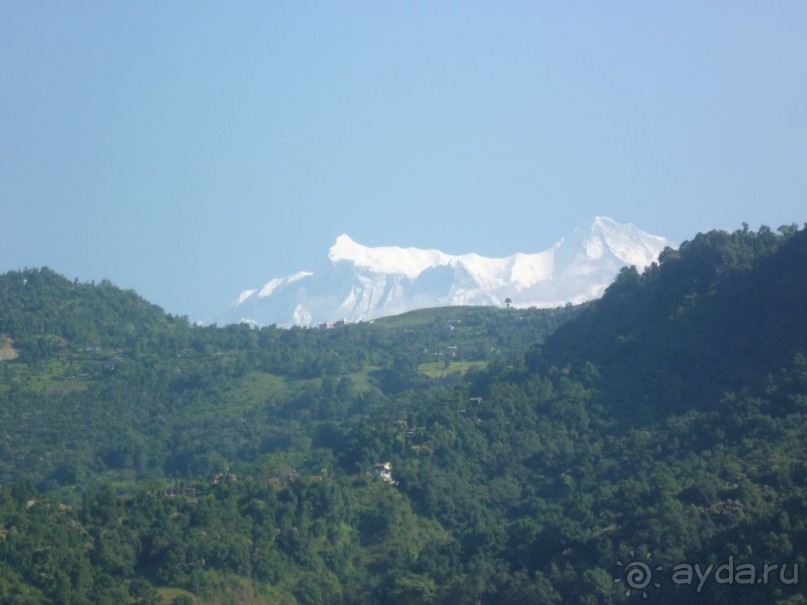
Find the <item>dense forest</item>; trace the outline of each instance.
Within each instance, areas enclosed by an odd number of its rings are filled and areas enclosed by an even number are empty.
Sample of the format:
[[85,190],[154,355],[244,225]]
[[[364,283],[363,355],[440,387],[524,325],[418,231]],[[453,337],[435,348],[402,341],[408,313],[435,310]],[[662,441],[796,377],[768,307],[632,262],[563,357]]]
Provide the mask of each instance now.
[[466,307],[425,310],[372,322],[321,329],[193,325],[108,282],[80,284],[43,267],[0,275],[0,603],[286,604],[469,604],[678,602],[803,604],[807,556],[807,230],[794,227],[699,234],[676,250],[667,249],[643,274],[626,267],[598,302],[545,310]]

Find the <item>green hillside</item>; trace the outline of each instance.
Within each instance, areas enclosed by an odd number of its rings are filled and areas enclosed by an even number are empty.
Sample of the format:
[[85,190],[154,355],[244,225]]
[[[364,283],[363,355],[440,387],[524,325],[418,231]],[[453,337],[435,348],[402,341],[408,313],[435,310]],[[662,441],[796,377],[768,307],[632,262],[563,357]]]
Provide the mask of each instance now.
[[[800,572],[807,563],[807,428],[807,231],[790,228],[701,233],[642,274],[626,268],[600,300],[580,308],[525,310],[470,307],[425,310],[330,330],[195,326],[107,283],[81,285],[45,269],[8,273],[0,281],[0,603],[447,603],[617,603],[644,598],[670,604],[700,598],[712,604],[806,603]],[[627,570],[646,560],[653,581],[641,585]],[[686,579],[686,566],[697,563],[712,574]]]
[[0,278],[0,330],[8,359],[0,365],[0,418],[8,430],[0,446],[0,483],[28,480],[41,489],[73,488],[102,478],[120,483],[177,476],[198,480],[229,466],[257,475],[277,450],[292,451],[314,469],[323,463],[311,452],[310,437],[328,422],[358,421],[374,409],[387,409],[391,398],[411,389],[428,390],[456,383],[467,370],[483,368],[490,361],[517,360],[520,353],[576,313],[577,309],[528,310],[521,311],[473,307],[422,311],[395,318],[325,330],[195,326],[105,282],[97,285],[73,283],[47,269],[9,273]]

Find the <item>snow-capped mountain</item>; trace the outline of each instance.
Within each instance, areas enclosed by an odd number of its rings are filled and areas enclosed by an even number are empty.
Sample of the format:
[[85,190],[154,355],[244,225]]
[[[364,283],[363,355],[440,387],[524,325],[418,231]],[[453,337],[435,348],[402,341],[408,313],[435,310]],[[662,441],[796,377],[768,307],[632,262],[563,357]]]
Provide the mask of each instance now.
[[394,247],[367,247],[355,242],[347,235],[340,235],[330,249],[325,270],[315,272],[300,272],[288,277],[272,279],[261,288],[244,291],[227,311],[215,319],[218,324],[245,322],[261,325],[294,325],[309,326],[342,319],[353,322],[401,313],[420,308],[457,305],[504,305],[508,297],[516,307],[552,307],[569,303],[579,303],[599,297],[623,266],[636,265],[640,270],[656,260],[660,252],[671,244],[664,238],[646,233],[631,224],[620,224],[609,218],[597,217],[591,224],[578,228],[547,251],[535,253],[519,253],[503,258],[487,258],[476,254],[452,255],[436,250]]

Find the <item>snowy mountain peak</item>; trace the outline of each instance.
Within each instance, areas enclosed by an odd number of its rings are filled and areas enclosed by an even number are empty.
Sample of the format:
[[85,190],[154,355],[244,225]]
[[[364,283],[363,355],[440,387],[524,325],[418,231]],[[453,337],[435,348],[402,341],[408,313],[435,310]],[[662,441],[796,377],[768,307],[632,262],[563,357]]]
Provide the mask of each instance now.
[[342,234],[336,238],[334,245],[329,249],[329,257],[332,262],[336,262],[340,260],[349,260],[356,257],[361,256],[365,247],[357,243],[347,234]]
[[623,265],[635,265],[640,269],[650,264],[669,243],[666,239],[646,233],[631,224],[621,224],[607,217],[596,217],[592,222],[575,230],[546,251],[534,253],[518,253],[502,258],[490,258],[471,253],[460,255],[447,254],[435,249],[404,248],[395,246],[369,247],[356,242],[345,233],[337,237],[328,254],[329,264],[324,271],[315,274],[303,271],[287,277],[272,279],[261,288],[245,290],[227,312],[216,318],[219,323],[247,322],[256,324],[309,325],[341,319],[360,321],[426,307],[475,304],[500,306],[508,297],[515,306],[551,307],[568,303],[579,303],[600,296]]
[[437,250],[426,250],[415,248],[402,248],[394,246],[384,247],[368,247],[357,243],[346,234],[338,236],[335,243],[329,250],[329,258],[332,263],[347,261],[359,267],[363,267],[379,273],[394,274],[403,274],[412,280],[426,269],[447,263],[451,258]]
[[585,258],[593,262],[609,257],[625,266],[634,265],[641,269],[656,260],[659,254],[669,243],[665,238],[646,233],[631,223],[621,224],[607,217],[596,217],[591,224],[579,227],[555,246],[560,257],[568,257],[571,251],[571,262],[579,261]]

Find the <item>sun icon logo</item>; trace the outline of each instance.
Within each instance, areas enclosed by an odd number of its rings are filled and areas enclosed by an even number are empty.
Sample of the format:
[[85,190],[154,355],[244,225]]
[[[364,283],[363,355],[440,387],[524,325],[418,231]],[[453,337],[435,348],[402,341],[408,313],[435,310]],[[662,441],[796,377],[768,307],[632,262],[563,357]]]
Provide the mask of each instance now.
[[[628,589],[624,592],[625,596],[630,596],[632,589],[641,593],[643,598],[647,598],[648,594],[645,589],[651,585],[658,589],[662,586],[659,582],[653,582],[653,571],[649,562],[652,558],[652,553],[648,552],[645,558],[646,561],[636,560],[634,550],[629,551],[630,560],[624,564],[620,559],[616,563],[618,567],[623,568],[622,576],[614,578],[614,583],[620,583],[624,581]],[[653,569],[656,571],[663,571],[663,565],[658,565]]]

